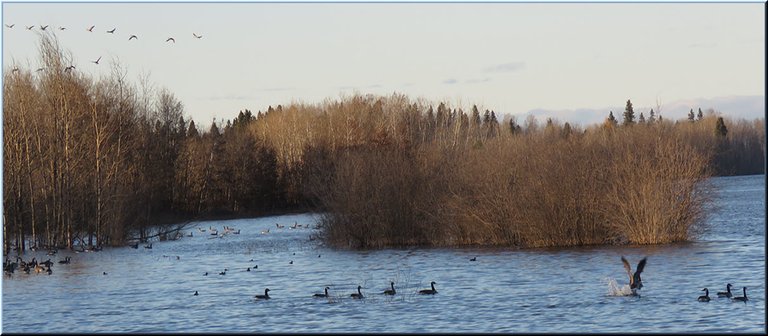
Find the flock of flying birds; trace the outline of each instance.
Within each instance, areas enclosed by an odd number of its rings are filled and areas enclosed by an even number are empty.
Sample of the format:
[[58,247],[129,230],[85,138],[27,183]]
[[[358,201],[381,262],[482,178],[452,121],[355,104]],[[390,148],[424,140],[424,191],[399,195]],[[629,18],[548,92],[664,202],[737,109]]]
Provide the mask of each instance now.
[[[175,37],[168,37],[165,41],[166,43],[171,42],[175,44],[176,42]],[[93,33],[96,26],[92,25],[84,30]],[[132,34],[128,39],[128,41],[134,40],[138,40],[138,35]],[[64,71],[68,72],[75,68],[74,64],[70,66],[66,67]],[[115,34],[116,26],[110,30],[106,30],[105,32],[111,34]],[[95,60],[90,62],[98,65],[101,59],[101,55]],[[42,26],[42,25],[38,27],[42,31],[46,31],[49,25]],[[13,29],[15,26],[15,24],[4,24],[9,29]],[[203,38],[203,36],[192,33],[193,37],[197,39]],[[35,25],[30,26],[25,26],[26,30],[34,30]],[[63,31],[68,28],[61,26],[57,30]],[[19,69],[15,67],[12,71],[16,73]],[[38,68],[37,71],[43,71],[43,68]]]

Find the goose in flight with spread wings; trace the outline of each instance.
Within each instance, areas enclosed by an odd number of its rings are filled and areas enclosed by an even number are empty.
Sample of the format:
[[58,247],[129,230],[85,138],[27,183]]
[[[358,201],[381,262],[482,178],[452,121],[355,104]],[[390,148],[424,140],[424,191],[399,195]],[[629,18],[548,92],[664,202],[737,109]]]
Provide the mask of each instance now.
[[113,33],[115,32],[116,28],[114,28],[111,30],[105,31],[108,33],[114,34]]
[[15,25],[16,24],[12,24],[10,25],[6,24],[5,26],[9,28],[13,28]]
[[193,34],[194,37],[199,39],[203,37],[202,35],[198,35],[194,33]]
[[633,294],[635,289],[641,289],[643,286],[642,281],[640,275],[644,268],[646,263],[647,257],[640,260],[634,273],[633,273],[630,265],[628,261],[622,255],[621,260],[624,263],[624,267],[627,272],[630,282],[630,287],[633,291]]
[[92,32],[95,27],[95,25],[90,26],[88,29],[85,29],[90,32]]
[[137,39],[139,38],[135,35],[132,35],[129,37],[129,41],[133,39]]
[[90,62],[97,64],[98,65],[101,58],[101,56],[99,56],[97,60],[93,61]]
[[171,41],[175,43],[175,39],[173,37],[169,37],[165,42],[167,42]]

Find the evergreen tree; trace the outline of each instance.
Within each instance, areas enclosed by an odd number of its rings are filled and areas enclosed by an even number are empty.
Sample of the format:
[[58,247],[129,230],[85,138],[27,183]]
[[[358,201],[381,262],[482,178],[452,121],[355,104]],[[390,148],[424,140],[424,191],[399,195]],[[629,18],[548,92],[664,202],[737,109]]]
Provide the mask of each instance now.
[[521,132],[522,128],[516,121],[516,118],[512,117],[509,121],[509,130],[511,134],[518,134]]
[[726,136],[728,131],[724,123],[724,121],[722,117],[718,117],[715,128],[715,133],[716,137],[720,138],[724,138]]
[[618,121],[617,120],[614,116],[612,112],[611,110],[607,119],[607,123],[608,122],[615,126],[616,125],[618,125]]
[[567,122],[566,122],[563,127],[563,129],[562,131],[563,137],[567,138],[571,135],[572,131],[571,125]]
[[471,121],[475,126],[475,128],[479,127],[481,124],[481,120],[479,111],[476,105],[473,105],[472,110],[472,114]]
[[703,113],[701,109],[702,108],[698,108],[697,120],[702,120],[703,118]]
[[688,115],[688,120],[691,122],[695,121],[695,115],[693,109],[691,109]]
[[643,125],[646,121],[644,116],[642,112],[641,112],[639,116],[638,121],[639,123],[643,123]]
[[626,104],[626,105],[623,117],[624,117],[623,124],[625,126],[633,124],[635,118],[632,104],[630,100],[628,100]]
[[653,123],[656,121],[655,113],[653,109],[651,109],[649,113],[649,117],[648,122],[652,124]]
[[199,134],[196,128],[195,124],[193,120],[190,120],[189,129],[188,127],[187,133],[187,137],[198,137],[199,135]]

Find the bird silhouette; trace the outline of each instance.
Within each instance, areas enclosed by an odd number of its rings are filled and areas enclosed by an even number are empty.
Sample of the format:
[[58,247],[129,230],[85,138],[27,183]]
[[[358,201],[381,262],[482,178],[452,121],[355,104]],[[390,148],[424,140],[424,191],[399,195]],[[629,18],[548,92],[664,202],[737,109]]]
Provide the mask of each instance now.
[[96,61],[92,61],[92,63],[94,63],[98,65],[101,58],[101,55]]
[[44,68],[39,68],[35,71],[39,72],[44,70]]
[[112,33],[113,34],[115,32],[116,28],[114,28],[111,30],[105,31],[108,33]]
[[193,35],[194,37],[199,39],[203,37],[202,35],[196,35],[194,32]]
[[16,24],[12,24],[10,25],[6,24],[5,26],[9,28],[13,28],[15,25]]
[[630,288],[633,289],[633,294],[635,289],[641,289],[643,286],[642,281],[640,275],[644,269],[646,262],[647,258],[643,258],[638,264],[633,275],[630,264],[622,255],[621,260],[628,275],[630,283]]
[[59,27],[58,29],[62,31],[67,29],[65,28],[67,27]]
[[[133,39],[137,39],[139,38],[135,35],[131,35],[129,38],[129,41]],[[191,237],[191,232],[190,235]]]
[[86,28],[87,31],[92,32],[92,31],[95,27],[95,25],[90,26],[87,30]]
[[28,30],[32,30],[34,27],[34,25],[30,26],[27,26],[26,29]]
[[20,70],[16,67],[15,66],[12,70],[12,72],[17,72]]
[[45,29],[46,31],[46,28],[50,25],[45,25],[47,26],[41,26],[40,29],[44,31]]
[[75,66],[73,65],[71,65],[65,68],[65,72],[68,72],[72,70],[73,69],[75,69]]
[[165,42],[171,41],[175,43],[175,39],[171,37],[169,37]]

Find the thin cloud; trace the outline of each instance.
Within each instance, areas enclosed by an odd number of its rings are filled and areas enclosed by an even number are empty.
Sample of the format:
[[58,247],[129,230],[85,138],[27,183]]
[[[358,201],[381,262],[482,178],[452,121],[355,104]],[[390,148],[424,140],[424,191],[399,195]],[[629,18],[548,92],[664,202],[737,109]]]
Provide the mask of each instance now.
[[297,89],[294,87],[275,87],[273,88],[267,88],[261,90],[263,91],[287,91]]
[[448,79],[447,79],[443,81],[443,84],[450,84],[448,85],[456,84],[458,81],[456,79],[452,78]]
[[488,82],[492,80],[491,79],[490,77],[485,77],[487,78],[477,79],[472,79],[466,80],[466,83],[471,84]]
[[225,100],[229,101],[234,100],[249,100],[254,98],[250,96],[235,95],[231,95],[229,96],[210,96],[205,99],[210,100],[216,101],[221,100]]
[[484,72],[489,73],[498,73],[513,72],[521,70],[525,67],[525,62],[510,62],[496,65],[483,69]]

